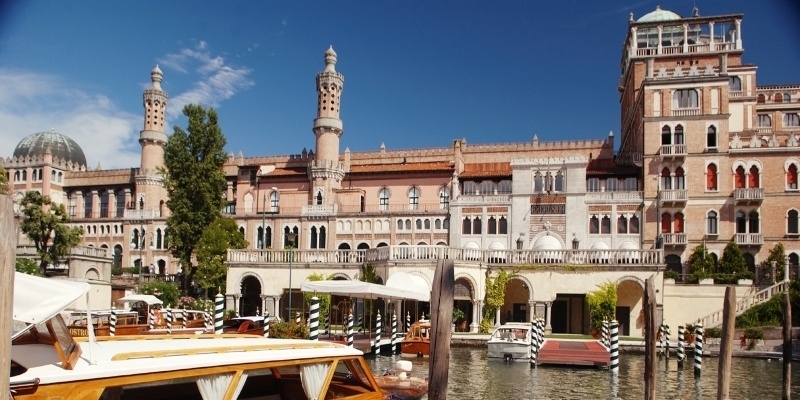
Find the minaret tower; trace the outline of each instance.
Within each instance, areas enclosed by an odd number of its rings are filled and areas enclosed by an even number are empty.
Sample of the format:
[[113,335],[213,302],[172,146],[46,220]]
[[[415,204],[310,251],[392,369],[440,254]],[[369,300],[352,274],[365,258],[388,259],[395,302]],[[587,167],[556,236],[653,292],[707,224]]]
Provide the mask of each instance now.
[[344,79],[342,74],[336,72],[335,67],[337,56],[331,46],[325,53],[325,70],[317,74],[316,80],[318,97],[317,116],[314,121],[313,131],[316,137],[316,152],[315,159],[311,161],[309,173],[313,189],[310,193],[311,199],[311,204],[335,204],[333,189],[341,188],[341,182],[345,173],[343,164],[339,160],[339,140],[343,132],[343,124],[339,118],[340,102]]
[[[151,72],[152,85],[143,92],[144,120],[144,129],[140,132],[141,158],[140,172],[136,177],[136,195],[134,199],[136,209],[147,210],[160,210],[162,200],[166,202],[166,192],[163,186],[162,177],[157,169],[164,165],[164,147],[167,142],[167,137],[164,131],[165,115],[168,97],[167,93],[159,86],[164,75],[157,65]],[[156,211],[155,216],[161,215],[161,211]]]

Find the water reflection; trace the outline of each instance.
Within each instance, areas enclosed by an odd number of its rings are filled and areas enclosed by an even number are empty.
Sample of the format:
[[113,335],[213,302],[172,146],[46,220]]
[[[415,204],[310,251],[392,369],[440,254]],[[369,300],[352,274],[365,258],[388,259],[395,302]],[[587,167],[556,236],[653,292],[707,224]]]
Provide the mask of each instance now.
[[[448,390],[448,398],[492,400],[508,398],[543,399],[606,399],[617,400],[640,399],[644,397],[644,355],[621,353],[619,375],[615,378],[606,370],[547,367],[531,368],[527,362],[505,363],[501,360],[487,359],[485,349],[460,347],[451,349]],[[659,360],[656,376],[656,397],[660,399],[716,399],[717,379],[717,358],[708,357],[703,360],[702,376],[695,379],[692,363],[686,363],[680,369],[676,360]],[[782,362],[776,359],[770,360],[742,358],[733,358],[730,395],[732,399],[781,399],[782,375]],[[369,361],[374,371],[392,368],[399,356],[391,357],[379,357]],[[428,361],[421,359],[408,359],[413,363],[413,376],[428,377]],[[792,370],[792,393],[800,393],[800,369],[796,364]]]

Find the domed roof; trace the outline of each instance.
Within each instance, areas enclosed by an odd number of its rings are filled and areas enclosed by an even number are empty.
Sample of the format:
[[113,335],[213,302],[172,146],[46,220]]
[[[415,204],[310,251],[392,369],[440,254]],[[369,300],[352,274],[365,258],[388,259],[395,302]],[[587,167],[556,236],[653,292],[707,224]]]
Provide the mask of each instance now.
[[683,18],[676,13],[666,10],[662,10],[659,5],[655,10],[643,16],[636,21],[639,22],[649,22],[668,21],[679,20]]
[[48,132],[39,132],[30,135],[21,140],[14,150],[13,157],[39,157],[44,155],[47,148],[49,147],[52,156],[61,160],[72,162],[79,165],[86,165],[86,158],[82,148],[72,139],[53,130]]

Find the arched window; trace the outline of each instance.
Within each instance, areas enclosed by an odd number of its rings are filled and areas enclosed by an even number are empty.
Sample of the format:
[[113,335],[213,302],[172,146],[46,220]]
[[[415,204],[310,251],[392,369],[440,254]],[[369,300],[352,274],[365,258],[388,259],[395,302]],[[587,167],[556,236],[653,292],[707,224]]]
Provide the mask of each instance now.
[[323,225],[319,230],[319,237],[318,244],[320,249],[325,249],[326,247],[326,229]]
[[472,181],[464,181],[462,187],[462,194],[469,195],[475,195],[479,194],[478,189],[479,191],[478,186],[476,182]]
[[415,223],[417,231],[418,230],[422,230],[423,228],[423,224],[422,219],[416,219]]
[[483,195],[492,195],[497,193],[497,185],[495,182],[491,181],[482,181],[480,184],[480,193]]
[[671,218],[670,214],[665,212],[666,213],[662,213],[661,218],[661,233],[670,233],[671,225]]
[[322,205],[323,203],[323,198],[322,191],[319,191],[316,196],[316,205]]
[[435,219],[434,224],[434,229],[438,230],[441,229],[442,226],[441,221],[440,219]]
[[771,118],[770,115],[766,114],[758,114],[757,117],[757,126],[763,128],[767,128],[772,126]]
[[512,192],[512,181],[508,180],[501,180],[498,184],[498,194],[511,194]]
[[600,231],[599,226],[599,220],[598,216],[594,215],[590,217],[589,222],[589,233],[592,234],[599,234]]
[[442,209],[447,209],[449,206],[449,188],[448,188],[444,186],[439,189],[439,208]]
[[661,176],[661,190],[671,190],[672,188],[672,183],[670,171],[670,170],[666,167],[662,169]]
[[766,99],[764,94],[759,94],[757,98],[757,103],[765,103],[765,101]]
[[501,234],[507,234],[507,219],[504,217],[500,217],[499,221],[498,222],[498,233]]
[[776,93],[774,96],[774,102],[779,103],[783,102],[783,98],[781,93]]
[[736,231],[736,233],[747,233],[747,223],[746,214],[742,211],[737,211],[735,215]]
[[640,231],[640,223],[639,219],[637,215],[633,215],[630,219],[629,224],[629,233],[632,234],[638,234]]
[[420,191],[418,187],[414,186],[415,187],[411,187],[408,193],[409,201],[409,209],[412,210],[418,210],[419,208],[419,201]]
[[389,209],[389,200],[390,194],[388,188],[383,187],[379,192],[379,209],[383,211],[385,211]]
[[661,144],[664,145],[670,145],[672,140],[672,135],[671,128],[666,125],[662,127],[661,140]]
[[745,172],[744,167],[740,165],[736,169],[734,173],[734,187],[737,189],[745,188]]
[[270,212],[277,213],[279,210],[279,192],[276,190],[270,193]]
[[626,234],[628,229],[628,223],[627,219],[624,215],[620,215],[618,218],[617,223],[617,233],[620,234]]
[[534,174],[534,193],[542,193],[544,190],[544,180],[542,175],[538,172]]
[[683,145],[684,143],[684,130],[682,125],[678,125],[675,127],[674,138],[674,144],[679,145]]
[[760,231],[759,216],[758,212],[754,211],[751,211],[748,215],[748,223],[749,233],[759,233]]
[[792,164],[787,168],[786,179],[786,184],[788,189],[798,189],[798,168],[797,164]]
[[497,234],[497,221],[495,217],[491,215],[488,221],[487,233],[491,235],[496,234]]
[[751,188],[756,188],[760,187],[760,181],[759,170],[757,166],[753,165],[750,169],[749,171],[748,180],[748,187]]
[[480,217],[475,217],[473,221],[473,234],[481,234],[482,232],[482,222]]
[[694,89],[678,89],[673,94],[673,109],[699,108],[698,96],[698,92]]
[[799,127],[800,125],[800,115],[797,114],[799,113],[788,113],[783,115],[783,126],[786,127]]
[[709,126],[707,130],[706,145],[707,148],[717,148],[717,132],[716,127],[712,125],[713,126]]
[[730,92],[741,92],[742,88],[741,84],[741,80],[739,77],[735,76],[730,76],[729,78],[728,87]]
[[784,93],[783,96],[783,102],[786,103],[790,103],[792,97],[790,93]]
[[411,230],[411,220],[409,219],[407,219],[403,222],[405,222],[405,229],[407,230]]
[[706,190],[713,191],[718,190],[717,179],[717,168],[716,164],[711,163],[707,165],[706,178]]
[[424,227],[426,230],[430,230],[431,228],[431,223],[429,219],[425,219],[424,222]]
[[683,233],[684,231],[684,215],[679,212],[674,215],[673,222],[673,233]]
[[317,248],[317,244],[318,238],[317,228],[312,226],[310,232],[310,247],[311,249],[315,249]]
[[403,230],[403,220],[399,219],[397,221],[397,230]]
[[686,189],[685,184],[685,176],[684,171],[682,167],[677,167],[675,173],[675,189],[680,189],[678,190]]
[[468,216],[463,219],[462,228],[462,234],[470,234],[472,233],[471,222]]
[[800,232],[798,229],[799,224],[798,215],[798,211],[793,209],[787,212],[787,233],[790,235],[798,235]]
[[555,179],[555,183],[554,190],[557,192],[564,192],[564,175],[562,171],[558,171],[556,174]]
[[601,220],[601,234],[610,234],[611,230],[611,221],[610,217],[606,215]]
[[[93,196],[91,191],[88,191],[84,193],[84,217],[87,218],[94,218],[92,206],[93,200]],[[143,203],[143,199],[139,199],[142,200]]]
[[709,235],[718,235],[718,216],[717,212],[712,210],[707,213],[706,228],[706,233]]

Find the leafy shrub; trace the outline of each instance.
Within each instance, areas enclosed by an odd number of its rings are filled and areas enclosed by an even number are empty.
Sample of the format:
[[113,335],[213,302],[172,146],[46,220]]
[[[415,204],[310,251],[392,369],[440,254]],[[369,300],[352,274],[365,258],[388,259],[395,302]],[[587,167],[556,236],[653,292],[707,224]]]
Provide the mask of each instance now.
[[722,333],[721,328],[708,328],[704,330],[704,336],[707,338],[719,339],[720,338]]
[[737,272],[736,275],[737,280],[747,279],[754,280],[755,280],[755,275],[753,272],[749,271],[740,271],[742,272]]
[[711,277],[710,273],[704,270],[697,270],[689,275],[687,278],[687,282],[697,284],[701,280],[706,279]]
[[676,271],[672,270],[668,270],[664,272],[664,279],[673,279],[676,281],[680,280],[680,274]]
[[718,273],[713,275],[714,280],[716,285],[717,284],[736,284],[738,280],[737,275],[737,274]]
[[224,319],[231,319],[236,317],[236,311],[234,310],[226,310],[224,313]]
[[288,321],[281,321],[270,325],[270,336],[274,338],[287,338],[304,339],[308,338],[309,334],[308,328],[303,324],[298,324],[292,320]]
[[765,339],[764,338],[764,333],[762,329],[758,328],[749,328],[745,330],[745,334],[744,335],[746,339],[761,340]]

